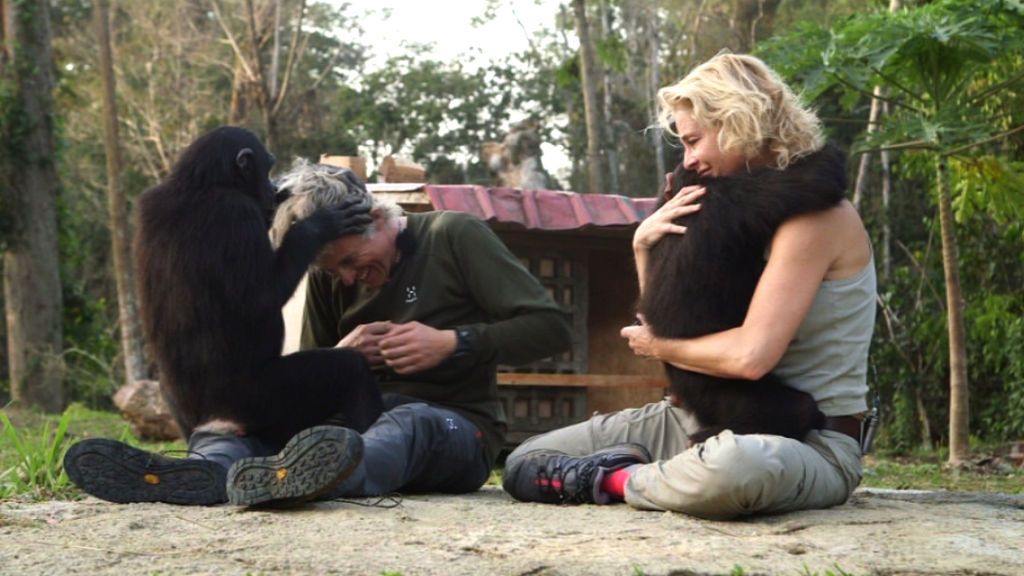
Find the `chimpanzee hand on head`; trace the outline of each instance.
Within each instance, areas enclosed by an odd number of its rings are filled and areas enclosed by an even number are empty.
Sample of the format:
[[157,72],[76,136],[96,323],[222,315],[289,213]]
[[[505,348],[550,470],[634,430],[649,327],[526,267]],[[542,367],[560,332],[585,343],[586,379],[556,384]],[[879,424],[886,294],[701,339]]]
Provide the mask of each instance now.
[[328,242],[337,238],[344,236],[364,233],[373,220],[370,214],[371,202],[368,196],[356,196],[343,199],[339,204],[319,208],[304,221],[323,243]]
[[349,190],[359,190],[364,193],[368,193],[366,186],[358,176],[352,170],[342,167],[325,164],[316,164],[315,167],[318,170],[322,170],[331,176],[341,181],[347,186]]

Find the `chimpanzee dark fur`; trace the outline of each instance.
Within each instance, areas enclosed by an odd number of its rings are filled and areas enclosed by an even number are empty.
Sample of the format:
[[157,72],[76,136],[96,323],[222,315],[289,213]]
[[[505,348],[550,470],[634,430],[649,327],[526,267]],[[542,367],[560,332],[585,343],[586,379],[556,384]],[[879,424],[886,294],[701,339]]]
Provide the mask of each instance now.
[[281,310],[321,247],[338,236],[352,217],[351,210],[322,209],[292,227],[275,252],[268,237],[268,215],[274,210],[274,188],[268,177],[275,159],[249,130],[223,126],[199,138],[185,150],[166,180],[140,196],[135,251],[142,318],[147,339],[159,365],[162,391],[186,437],[199,425],[214,419],[230,420],[270,441],[285,441],[299,430],[319,423],[341,411],[353,411],[353,427],[366,428],[380,411],[380,399],[364,356],[351,350],[318,350],[281,357],[284,329]]
[[[782,222],[796,215],[829,209],[842,201],[847,184],[844,154],[831,144],[780,171],[767,168],[727,177],[699,179],[680,165],[672,176],[673,193],[685,185],[703,184],[707,191],[698,201],[702,209],[675,221],[689,229],[684,235],[667,235],[652,248],[646,273],[645,290],[639,308],[656,337],[691,338],[741,326],[765,264],[766,250],[775,231]],[[666,365],[673,395],[683,408],[695,414],[701,429],[690,437],[695,444],[728,428],[737,434],[762,433],[786,436],[802,440],[810,430],[823,427],[825,418],[810,395],[786,385],[772,373],[754,381],[719,378]]]

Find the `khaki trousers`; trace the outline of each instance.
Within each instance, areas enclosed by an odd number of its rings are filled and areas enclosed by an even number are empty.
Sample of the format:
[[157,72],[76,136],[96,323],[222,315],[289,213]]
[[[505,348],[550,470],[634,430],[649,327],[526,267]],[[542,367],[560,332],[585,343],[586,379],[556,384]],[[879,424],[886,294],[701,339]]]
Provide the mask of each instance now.
[[861,480],[861,454],[857,442],[842,433],[826,430],[811,432],[804,442],[775,435],[736,435],[728,430],[695,446],[689,446],[688,433],[694,431],[696,423],[689,415],[665,400],[638,408],[593,416],[590,420],[527,439],[508,456],[506,467],[532,450],[556,450],[575,456],[583,456],[604,448],[628,442],[644,445],[650,452],[655,462],[637,468],[626,487],[625,498],[627,503],[639,509],[670,510],[708,519],[727,519],[743,515],[825,508],[844,503]]

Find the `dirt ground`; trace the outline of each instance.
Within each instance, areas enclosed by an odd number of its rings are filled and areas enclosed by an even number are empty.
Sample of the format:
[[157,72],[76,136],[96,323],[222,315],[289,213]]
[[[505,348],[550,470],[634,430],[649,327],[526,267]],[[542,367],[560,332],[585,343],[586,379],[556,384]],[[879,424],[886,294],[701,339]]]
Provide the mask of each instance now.
[[227,506],[204,508],[149,504],[115,505],[89,498],[79,502],[0,503],[0,574],[219,574],[488,575],[680,575],[729,574],[739,565],[745,574],[824,575],[826,571],[863,575],[1018,575],[1024,573],[1024,496],[860,489],[848,503],[838,508],[729,522],[701,521],[678,514],[636,511],[625,505],[562,507],[515,503],[497,487],[490,486],[468,496],[407,496],[391,507],[367,506],[372,500],[321,502],[284,512],[252,511]]

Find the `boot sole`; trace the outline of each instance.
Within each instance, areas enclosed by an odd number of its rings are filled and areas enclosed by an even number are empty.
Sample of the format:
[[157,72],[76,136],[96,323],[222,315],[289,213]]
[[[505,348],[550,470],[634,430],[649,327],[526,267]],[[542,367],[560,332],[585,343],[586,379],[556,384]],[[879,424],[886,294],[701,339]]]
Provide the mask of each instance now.
[[232,505],[255,507],[290,507],[316,498],[330,491],[348,477],[362,460],[363,447],[361,437],[352,430],[334,426],[318,426],[303,431],[293,437],[276,456],[242,459],[233,464],[227,474],[227,496]]
[[72,482],[88,494],[107,501],[117,503],[158,502],[185,505],[212,505],[226,502],[226,469],[215,462],[195,459],[173,459],[147,452],[118,441],[107,439],[90,439],[79,442],[68,449],[63,462],[64,468]]

